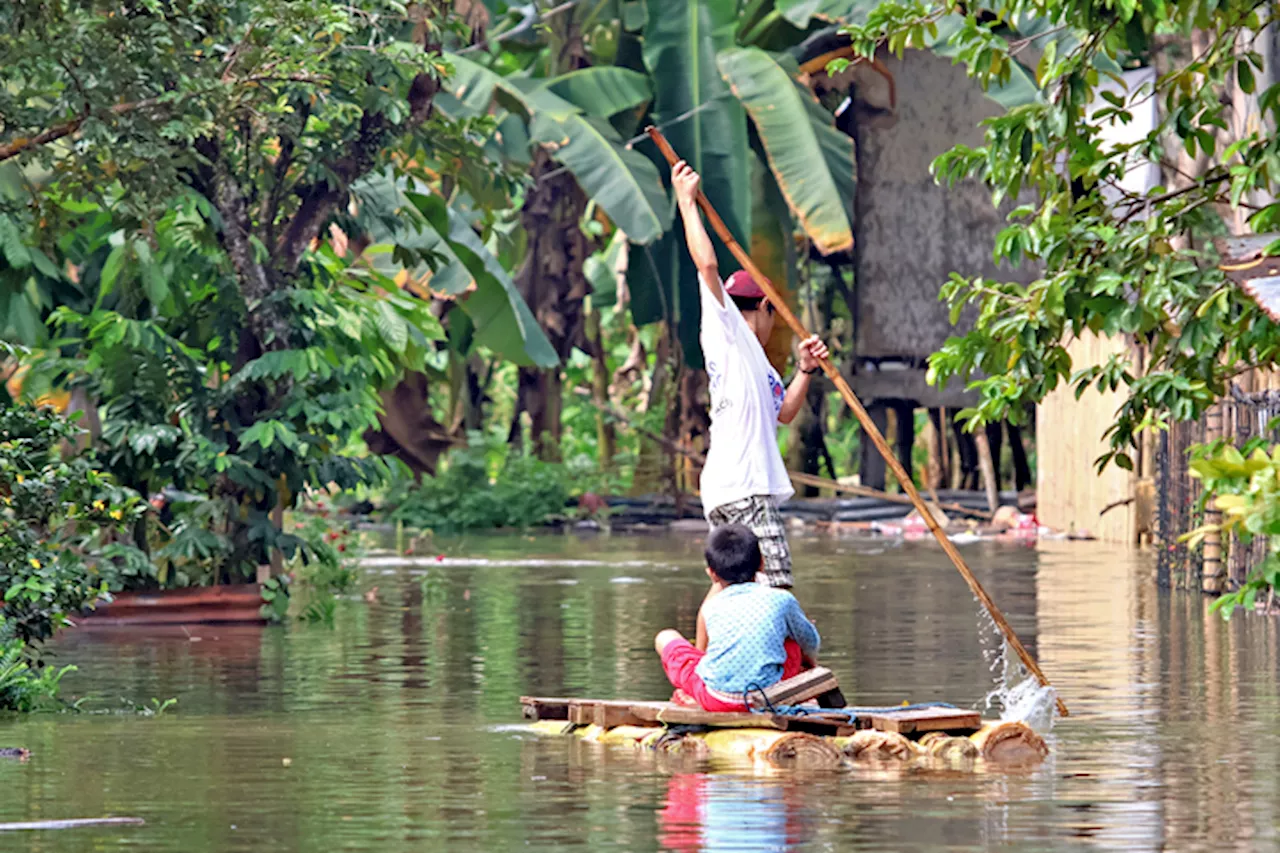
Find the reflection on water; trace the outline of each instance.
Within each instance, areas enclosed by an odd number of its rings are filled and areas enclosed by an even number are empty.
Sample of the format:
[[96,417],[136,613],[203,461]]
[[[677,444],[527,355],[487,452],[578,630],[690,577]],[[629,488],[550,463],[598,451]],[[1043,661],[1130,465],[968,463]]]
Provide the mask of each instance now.
[[[1123,849],[1273,849],[1280,820],[1280,697],[1276,622],[1256,617],[1222,624],[1198,597],[1156,591],[1145,558],[1082,542],[1023,547],[980,545],[965,549],[971,564],[1072,710],[1052,733],[1053,757],[1039,769],[1007,774],[893,775],[873,769],[803,777],[700,766],[562,739],[536,739],[515,728],[520,694],[660,697],[670,692],[650,645],[655,630],[672,624],[691,629],[705,586],[693,537],[568,538],[511,536],[455,542],[442,548],[448,559],[371,568],[377,603],[343,602],[335,629],[302,625],[264,629],[196,628],[163,632],[79,631],[59,641],[59,660],[82,667],[65,684],[95,712],[0,721],[0,744],[30,747],[30,764],[0,763],[0,821],[115,815],[143,816],[148,826],[0,836],[2,850],[75,851],[130,847],[152,851],[318,850],[742,850]],[[869,706],[935,699],[979,706],[996,682],[987,656],[994,644],[966,587],[938,549],[927,545],[892,547],[814,537],[795,541],[799,597],[824,636],[824,662],[837,672],[849,700]],[[173,696],[180,701],[168,714],[148,719],[131,708]]]

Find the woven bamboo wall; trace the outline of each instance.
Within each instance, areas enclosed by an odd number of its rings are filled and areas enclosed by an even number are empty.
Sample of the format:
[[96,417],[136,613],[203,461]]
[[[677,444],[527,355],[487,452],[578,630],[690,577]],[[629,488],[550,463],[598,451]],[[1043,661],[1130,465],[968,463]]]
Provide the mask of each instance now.
[[[1137,541],[1138,506],[1136,501],[1113,508],[1104,515],[1099,515],[1107,506],[1135,497],[1136,475],[1112,465],[1098,476],[1094,463],[1108,448],[1101,435],[1111,423],[1121,400],[1118,393],[1103,394],[1091,389],[1077,401],[1071,387],[1060,387],[1037,406],[1037,515],[1042,523],[1059,530],[1088,531],[1103,541],[1130,544]],[[1088,335],[1071,343],[1068,349],[1076,368],[1103,363],[1111,354],[1128,351],[1126,340]]]

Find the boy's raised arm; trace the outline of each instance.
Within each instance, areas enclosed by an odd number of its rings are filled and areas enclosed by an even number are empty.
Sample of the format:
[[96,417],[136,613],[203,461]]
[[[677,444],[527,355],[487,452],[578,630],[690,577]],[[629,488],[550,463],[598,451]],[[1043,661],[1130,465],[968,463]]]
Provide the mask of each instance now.
[[718,262],[712,243],[706,231],[696,202],[700,180],[699,175],[684,161],[680,161],[672,168],[672,180],[685,230],[686,241],[691,257],[704,284],[719,304],[724,305],[724,295],[718,271]]

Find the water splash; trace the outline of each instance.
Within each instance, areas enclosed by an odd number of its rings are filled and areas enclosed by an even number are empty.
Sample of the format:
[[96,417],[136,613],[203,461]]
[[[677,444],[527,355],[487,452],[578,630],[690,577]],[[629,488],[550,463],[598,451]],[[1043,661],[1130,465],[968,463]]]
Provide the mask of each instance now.
[[993,688],[986,696],[984,702],[987,711],[997,713],[1002,721],[1022,721],[1042,735],[1051,732],[1057,716],[1057,695],[1054,687],[1041,685],[1036,677],[1029,672],[1009,646],[1002,633],[986,609],[979,607],[979,628],[984,657],[992,674]]

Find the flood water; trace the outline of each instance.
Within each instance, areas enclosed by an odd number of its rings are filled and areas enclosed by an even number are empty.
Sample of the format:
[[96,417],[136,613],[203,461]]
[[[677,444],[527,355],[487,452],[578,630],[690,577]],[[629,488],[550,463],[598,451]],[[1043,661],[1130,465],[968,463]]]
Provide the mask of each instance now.
[[[751,775],[740,768],[691,766],[565,739],[532,737],[518,730],[520,694],[661,698],[670,694],[650,643],[660,627],[691,628],[705,585],[696,536],[577,538],[559,536],[471,538],[441,546],[450,559],[427,566],[371,568],[367,580],[377,599],[343,602],[333,627],[297,624],[263,629],[193,628],[186,632],[76,631],[58,641],[59,662],[80,667],[64,684],[93,711],[0,720],[0,746],[28,746],[30,763],[0,762],[0,822],[129,814],[146,819],[146,826],[0,835],[2,850],[56,851],[637,850],[1126,850],[1275,849],[1280,828],[1280,696],[1276,621],[1249,616],[1225,624],[1196,596],[1157,590],[1147,557],[1088,543],[965,546],[962,551],[1071,709],[1049,737],[1054,754],[1041,768],[1016,773]],[[811,536],[793,538],[799,598],[824,635],[823,662],[834,669],[850,702],[867,705],[933,700],[978,704],[993,685],[978,607],[937,546],[876,544]],[[134,707],[172,698],[179,703],[160,716],[145,716]]]

